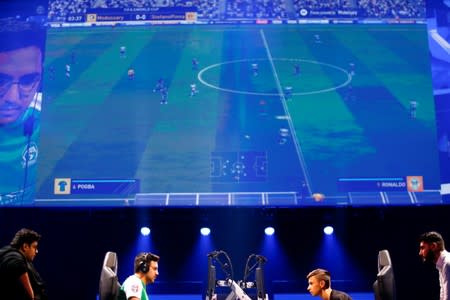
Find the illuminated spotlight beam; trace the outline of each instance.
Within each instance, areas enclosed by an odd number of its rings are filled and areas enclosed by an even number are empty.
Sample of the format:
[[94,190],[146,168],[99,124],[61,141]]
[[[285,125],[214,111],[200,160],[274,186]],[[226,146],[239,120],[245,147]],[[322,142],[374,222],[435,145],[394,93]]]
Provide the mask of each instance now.
[[264,231],[267,236],[271,236],[275,233],[275,229],[272,227],[266,227]]
[[200,230],[201,235],[204,236],[209,236],[211,232],[211,229],[208,227],[202,227]]
[[333,234],[334,230],[335,229],[331,226],[325,226],[323,230],[324,234],[329,235]]
[[151,232],[151,229],[149,227],[145,226],[143,226],[142,228],[141,226],[140,232],[142,236],[149,236]]

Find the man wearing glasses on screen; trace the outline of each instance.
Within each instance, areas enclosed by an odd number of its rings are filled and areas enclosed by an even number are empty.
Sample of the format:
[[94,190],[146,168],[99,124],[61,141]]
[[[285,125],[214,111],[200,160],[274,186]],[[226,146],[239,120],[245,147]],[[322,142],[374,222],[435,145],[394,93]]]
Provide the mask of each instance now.
[[38,153],[39,119],[42,95],[38,92],[41,84],[43,56],[43,46],[45,42],[45,30],[36,24],[18,20],[14,18],[0,19],[0,150],[0,205],[28,205],[33,203],[36,172],[36,164]]

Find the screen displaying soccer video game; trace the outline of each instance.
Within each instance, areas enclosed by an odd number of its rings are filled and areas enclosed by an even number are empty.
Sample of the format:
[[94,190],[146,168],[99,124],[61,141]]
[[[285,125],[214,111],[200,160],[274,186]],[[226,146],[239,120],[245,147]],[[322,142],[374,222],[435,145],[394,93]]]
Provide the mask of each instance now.
[[[118,198],[120,204],[128,195],[149,194],[142,201],[152,202],[157,194],[210,194],[201,204],[208,205],[215,193],[295,193],[294,198],[334,199],[335,203],[347,198],[349,192],[397,192],[438,190],[440,185],[434,105],[426,28],[424,24],[334,25],[278,25],[268,26],[246,25],[182,26],[118,26],[75,28],[53,28],[48,31],[45,81],[39,176],[37,184],[38,198],[88,199],[93,198]],[[194,197],[180,197],[180,201],[193,201]],[[241,200],[248,204],[259,204],[251,200]]]

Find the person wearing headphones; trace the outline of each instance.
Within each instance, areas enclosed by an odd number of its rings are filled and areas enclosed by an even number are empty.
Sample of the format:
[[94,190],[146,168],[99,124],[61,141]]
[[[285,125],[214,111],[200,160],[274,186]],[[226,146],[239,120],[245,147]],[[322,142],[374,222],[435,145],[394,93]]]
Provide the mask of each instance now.
[[146,285],[154,283],[156,279],[159,274],[158,269],[159,256],[149,252],[147,253],[139,253],[135,258],[134,265],[134,269],[135,273],[127,278],[123,283],[121,287],[119,295],[118,300],[149,300],[148,295],[146,291]]

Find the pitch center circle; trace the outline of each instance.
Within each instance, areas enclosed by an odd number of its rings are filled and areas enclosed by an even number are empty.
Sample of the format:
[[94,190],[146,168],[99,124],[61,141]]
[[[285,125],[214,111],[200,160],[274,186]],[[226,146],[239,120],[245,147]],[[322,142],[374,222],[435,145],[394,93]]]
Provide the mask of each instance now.
[[[343,79],[333,86],[301,92],[294,92],[290,95],[297,95],[295,96],[318,94],[333,91],[347,86],[352,81],[352,75],[348,71],[341,67],[331,64],[319,61],[291,58],[273,58],[272,61],[285,61],[306,64],[314,64],[323,67],[327,67],[338,71],[343,74]],[[236,89],[225,88],[213,83],[209,82],[204,78],[204,74],[213,69],[226,65],[241,63],[252,63],[262,61],[270,61],[266,58],[259,59],[244,59],[228,61],[210,65],[200,70],[197,76],[198,80],[204,85],[220,91],[244,95],[271,96],[281,96],[280,93],[258,92],[248,91]],[[307,76],[307,74],[303,74],[300,76]]]

